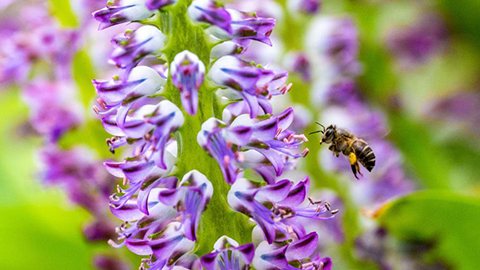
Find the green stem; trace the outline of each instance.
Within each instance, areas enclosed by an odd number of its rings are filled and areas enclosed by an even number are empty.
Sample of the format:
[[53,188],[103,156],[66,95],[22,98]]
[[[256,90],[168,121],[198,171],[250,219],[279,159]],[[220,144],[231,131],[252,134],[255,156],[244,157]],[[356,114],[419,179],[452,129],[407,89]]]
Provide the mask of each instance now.
[[[212,251],[215,241],[223,235],[227,235],[240,243],[246,243],[251,242],[251,235],[252,227],[249,223],[247,217],[232,210],[227,201],[227,195],[230,187],[226,182],[217,162],[197,143],[197,135],[201,128],[202,123],[215,115],[218,105],[214,95],[215,88],[209,85],[206,79],[199,91],[199,105],[197,114],[193,116],[189,115],[182,108],[185,118],[185,123],[179,130],[182,145],[178,160],[178,173],[180,177],[192,170],[197,170],[205,175],[211,182],[214,188],[214,192],[206,210],[202,215],[198,230],[198,237],[196,253],[202,255]],[[193,25],[187,15],[187,8],[190,3],[190,0],[181,0],[174,6],[169,8],[167,12],[161,12],[159,18],[158,25],[170,39],[164,50],[168,63],[172,62],[176,54],[186,50],[196,54],[205,65],[208,73],[211,46],[207,41],[205,32],[201,26]],[[167,98],[182,109],[179,91],[173,86],[169,76],[165,92]]]

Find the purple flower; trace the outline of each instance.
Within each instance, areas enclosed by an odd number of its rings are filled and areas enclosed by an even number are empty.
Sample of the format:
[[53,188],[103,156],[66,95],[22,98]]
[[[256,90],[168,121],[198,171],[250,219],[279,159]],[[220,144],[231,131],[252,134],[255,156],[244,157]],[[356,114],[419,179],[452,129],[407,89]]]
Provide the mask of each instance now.
[[247,46],[252,40],[255,40],[267,44],[271,46],[272,44],[269,38],[275,24],[275,19],[271,18],[267,18],[257,17],[255,13],[251,13],[243,12],[232,9],[227,9],[227,10],[231,17],[232,37],[233,40],[243,46]]
[[77,101],[73,99],[73,86],[65,82],[51,82],[40,80],[35,80],[23,90],[23,97],[25,101],[30,107],[31,122],[33,126],[39,133],[48,138],[50,142],[55,142],[64,134],[83,122],[81,110],[81,106]]
[[309,188],[309,179],[306,177],[294,186],[288,179],[281,180],[275,183],[263,187],[259,187],[255,184],[244,178],[237,180],[232,186],[228,194],[228,202],[233,209],[249,216],[256,222],[263,232],[265,240],[270,244],[276,241],[285,241],[293,236],[300,238],[305,235],[305,231],[301,223],[302,219],[314,219],[318,220],[329,219],[339,210],[332,210],[325,204],[316,203],[312,201],[307,205],[300,205],[305,201]]
[[116,148],[128,144],[133,144],[139,148],[135,151],[136,155],[149,162],[153,161],[160,169],[167,169],[165,158],[166,147],[172,142],[171,137],[172,133],[184,124],[184,117],[179,108],[166,99],[155,105],[146,105],[135,111],[127,116],[125,121],[122,126],[119,126],[115,116],[107,116],[101,119],[105,129],[115,137],[107,141],[112,151]]
[[153,10],[161,9],[166,6],[175,4],[178,0],[146,0],[146,7],[147,5],[148,9]]
[[198,104],[198,96],[199,88],[204,81],[205,67],[202,61],[194,54],[188,51],[184,51],[177,54],[171,64],[172,84],[180,91],[181,95],[182,104],[187,113],[191,115],[196,115]]
[[162,49],[166,41],[166,37],[156,26],[146,25],[132,31],[127,30],[125,34],[116,36],[111,40],[115,48],[110,57],[110,61],[116,65],[117,67],[126,69],[127,73],[145,57]]
[[333,76],[344,75],[354,75],[360,73],[360,66],[358,60],[358,54],[359,46],[357,30],[352,20],[348,18],[322,17],[314,21],[311,25],[306,35],[305,42],[308,53],[315,65],[320,64],[329,66],[328,73],[332,73]]
[[41,172],[41,177],[44,184],[54,186],[61,186],[66,192],[70,200],[83,207],[93,214],[99,214],[103,211],[104,207],[103,203],[107,201],[113,181],[111,177],[102,170],[92,153],[83,148],[76,148],[69,150],[61,150],[52,145],[42,149],[39,156],[42,167]]
[[186,174],[175,189],[164,190],[159,193],[159,199],[163,204],[176,207],[177,211],[182,214],[185,238],[196,241],[196,233],[201,213],[204,211],[213,194],[213,187],[209,180],[204,175],[197,171],[193,170]]
[[397,28],[392,30],[387,37],[387,44],[390,50],[401,64],[406,66],[424,63],[434,55],[442,51],[448,40],[448,31],[443,21],[437,16],[430,14],[423,14],[420,19],[412,25],[404,28]]
[[121,261],[118,257],[106,255],[96,255],[93,260],[93,265],[96,269],[105,270],[126,270],[130,269],[129,265],[128,265]]
[[204,22],[218,27],[226,32],[231,35],[232,33],[231,18],[229,13],[223,6],[223,5],[211,0],[194,0],[191,4],[188,9],[188,13],[191,19],[198,22]]
[[134,108],[135,104],[143,104],[149,96],[154,94],[162,88],[166,82],[166,78],[163,78],[158,72],[151,68],[144,66],[139,66],[132,69],[127,80],[123,81],[116,77],[109,81],[92,80],[99,97],[97,100],[100,107],[95,106],[93,111],[110,119],[116,114],[115,120],[116,124],[121,129],[124,125],[128,114],[131,108]]
[[321,0],[289,0],[288,2],[288,6],[290,10],[298,12],[299,11],[300,11],[307,14],[314,14],[318,13],[321,7]]
[[239,244],[234,240],[226,236],[223,236],[218,239],[214,245],[214,251],[208,254],[201,257],[201,262],[203,267],[208,270],[213,270],[217,269],[222,270],[235,270],[248,269],[252,261],[254,256],[255,248],[253,244],[247,244],[239,246]]
[[105,28],[122,23],[141,20],[149,18],[154,13],[146,7],[146,0],[109,0],[105,8],[96,11],[92,14],[95,19],[100,22],[99,26],[99,30],[105,29]]
[[303,53],[298,52],[289,56],[287,67],[288,66],[290,67],[288,68],[294,72],[298,73],[305,82],[310,82],[312,79],[312,69],[310,61],[308,58],[308,56]]
[[[160,178],[155,181],[143,182],[137,196],[133,196],[133,192],[127,202],[121,208],[112,208],[113,215],[127,222],[119,230],[119,239],[124,242],[119,245],[111,241],[112,245],[119,247],[125,245],[133,252],[139,255],[153,255],[152,259],[144,262],[153,268],[172,267],[178,264],[191,264],[198,260],[195,256],[187,254],[193,249],[196,238],[196,232],[201,214],[205,209],[213,193],[213,188],[209,180],[200,172],[193,170],[186,174],[179,184],[175,177]],[[131,192],[121,192],[126,194]]]
[[284,169],[291,163],[290,159],[302,157],[308,153],[308,150],[298,154],[299,147],[304,140],[303,135],[296,135],[287,129],[293,120],[293,110],[290,108],[279,115],[262,121],[250,119],[248,115],[241,115],[228,125],[218,119],[212,118],[203,123],[201,131],[198,134],[197,139],[198,143],[216,159],[221,168],[227,183],[234,183],[241,171],[240,168],[252,168],[258,172],[269,183],[274,182],[275,177],[281,175]]
[[[282,244],[269,244],[265,242],[260,243],[255,252],[255,256],[253,260],[253,265],[255,269],[264,270],[268,269],[277,270],[290,269],[288,270],[302,269],[315,270],[319,269],[326,270],[331,270],[331,262],[330,258],[322,258],[318,255],[312,258],[309,257],[314,253],[317,246],[318,240],[318,235],[314,232],[301,237],[288,244],[280,245]],[[300,266],[298,268],[293,266],[291,264]]]
[[234,106],[239,106],[248,108],[250,116],[253,118],[260,114],[266,114],[272,112],[269,100],[272,96],[284,94],[289,91],[291,85],[284,85],[287,78],[287,73],[280,70],[269,70],[254,66],[239,59],[233,56],[224,56],[217,60],[211,68],[209,72],[209,76],[215,84],[227,87],[226,96],[233,100],[241,99],[245,102]]
[[424,114],[429,120],[445,121],[452,125],[460,125],[461,128],[465,128],[474,134],[480,135],[480,113],[478,109],[480,105],[480,93],[477,91],[460,91],[432,101],[427,107]]

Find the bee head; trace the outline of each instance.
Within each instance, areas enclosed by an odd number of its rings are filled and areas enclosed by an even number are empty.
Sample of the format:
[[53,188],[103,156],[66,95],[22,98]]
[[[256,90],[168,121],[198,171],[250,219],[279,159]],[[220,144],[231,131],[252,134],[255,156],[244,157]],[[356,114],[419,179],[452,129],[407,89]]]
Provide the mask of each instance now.
[[330,125],[322,132],[323,134],[322,139],[320,143],[331,143],[333,140],[335,136],[336,132],[336,127],[332,125]]

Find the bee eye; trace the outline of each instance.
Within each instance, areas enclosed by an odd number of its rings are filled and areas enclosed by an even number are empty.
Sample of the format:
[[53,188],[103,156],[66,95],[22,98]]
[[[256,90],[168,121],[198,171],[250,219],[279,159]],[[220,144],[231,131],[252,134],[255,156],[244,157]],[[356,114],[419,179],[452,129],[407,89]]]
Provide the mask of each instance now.
[[330,137],[332,135],[333,131],[330,129],[326,131],[325,134],[326,137]]

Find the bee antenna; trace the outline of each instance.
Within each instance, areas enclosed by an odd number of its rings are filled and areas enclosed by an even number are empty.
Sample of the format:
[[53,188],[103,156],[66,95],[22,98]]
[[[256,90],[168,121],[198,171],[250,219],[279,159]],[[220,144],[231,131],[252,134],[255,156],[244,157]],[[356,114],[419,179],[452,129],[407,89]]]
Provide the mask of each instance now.
[[321,130],[316,130],[318,131],[310,132],[309,135],[310,135],[321,132],[322,133],[324,132]]
[[323,128],[322,134],[325,130],[325,126],[318,122],[315,122],[315,123]]

